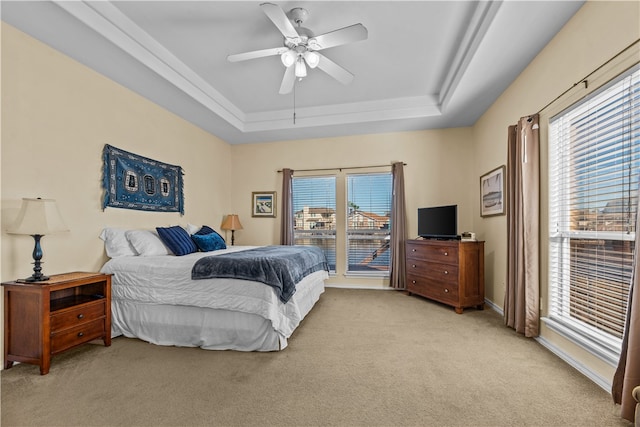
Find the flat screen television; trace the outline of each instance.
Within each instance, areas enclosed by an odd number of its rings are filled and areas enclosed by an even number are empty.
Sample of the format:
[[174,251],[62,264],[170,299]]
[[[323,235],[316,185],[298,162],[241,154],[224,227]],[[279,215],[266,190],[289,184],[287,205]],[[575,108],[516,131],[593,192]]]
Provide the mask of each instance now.
[[447,205],[449,206],[427,207],[418,209],[418,235],[423,238],[440,239],[459,239],[457,232],[457,205]]

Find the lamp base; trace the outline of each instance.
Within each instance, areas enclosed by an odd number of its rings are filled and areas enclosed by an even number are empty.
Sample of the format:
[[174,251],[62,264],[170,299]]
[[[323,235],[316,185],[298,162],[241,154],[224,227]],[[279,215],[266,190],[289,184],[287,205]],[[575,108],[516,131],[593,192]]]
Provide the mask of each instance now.
[[42,275],[38,277],[37,277],[33,275],[29,277],[24,279],[18,279],[17,282],[22,283],[31,283],[45,281],[49,280],[49,277],[47,276]]

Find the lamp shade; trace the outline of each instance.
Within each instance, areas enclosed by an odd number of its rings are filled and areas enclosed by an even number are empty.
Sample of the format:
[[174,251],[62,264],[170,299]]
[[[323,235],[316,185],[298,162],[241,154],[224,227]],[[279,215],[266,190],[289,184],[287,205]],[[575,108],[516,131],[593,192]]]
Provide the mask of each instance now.
[[21,208],[14,224],[7,231],[8,233],[30,235],[45,235],[70,230],[64,223],[60,214],[55,200],[51,199],[31,198],[23,198]]
[[228,214],[222,223],[221,228],[224,230],[242,230],[243,228],[240,222],[239,218],[237,214]]
[[302,57],[298,57],[295,64],[295,76],[299,78],[302,78],[307,76],[307,72],[306,68],[305,63]]
[[292,50],[288,50],[281,55],[281,60],[284,66],[288,67],[294,64],[297,58],[297,54],[293,51]]
[[319,63],[320,59],[319,55],[316,53],[312,51],[308,51],[304,53],[304,58],[311,69],[316,68]]

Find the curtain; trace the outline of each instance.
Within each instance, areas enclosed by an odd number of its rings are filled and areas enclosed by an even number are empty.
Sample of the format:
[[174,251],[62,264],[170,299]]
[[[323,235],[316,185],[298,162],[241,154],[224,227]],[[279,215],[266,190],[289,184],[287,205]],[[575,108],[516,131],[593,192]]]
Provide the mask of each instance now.
[[390,287],[398,289],[405,289],[405,251],[406,229],[406,209],[404,185],[404,166],[403,162],[394,162],[392,165],[392,216],[390,236],[391,261],[390,272]]
[[285,168],[282,171],[283,178],[282,191],[282,210],[281,221],[280,244],[283,245],[293,245],[294,243],[293,217],[292,194],[292,182],[293,170]]
[[507,280],[504,305],[504,318],[505,324],[528,337],[536,337],[539,333],[539,124],[537,115],[519,119],[518,124],[508,128],[507,202]]
[[631,392],[636,386],[640,386],[640,297],[638,293],[640,288],[640,269],[638,265],[638,250],[640,239],[640,215],[636,215],[635,251],[633,265],[633,272],[629,292],[628,305],[620,358],[612,383],[612,395],[614,402],[621,405],[621,417],[633,423],[636,404]]

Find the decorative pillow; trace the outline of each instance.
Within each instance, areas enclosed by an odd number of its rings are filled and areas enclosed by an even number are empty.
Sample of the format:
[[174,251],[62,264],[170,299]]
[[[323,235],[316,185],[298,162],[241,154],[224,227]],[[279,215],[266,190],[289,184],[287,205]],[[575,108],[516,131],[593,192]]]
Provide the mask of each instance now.
[[198,226],[188,223],[186,227],[186,231],[187,231],[189,235],[192,235],[199,231],[202,227],[200,226]]
[[225,239],[218,233],[213,229],[207,225],[203,225],[197,233],[194,233],[198,235],[216,234],[222,241],[226,243]]
[[174,226],[170,227],[156,227],[159,236],[163,243],[177,256],[181,256],[196,252],[198,249],[186,230],[180,226]]
[[128,256],[137,256],[138,254],[127,239],[125,235],[126,230],[108,227],[103,229],[99,237],[99,238],[105,242],[105,249],[108,257],[113,258]]
[[127,239],[140,256],[156,256],[169,255],[170,253],[168,249],[156,233],[150,230],[130,230],[125,233]]
[[224,241],[217,232],[206,234],[195,234],[191,236],[191,237],[199,249],[204,252],[215,251],[215,250],[226,249],[226,245]]

